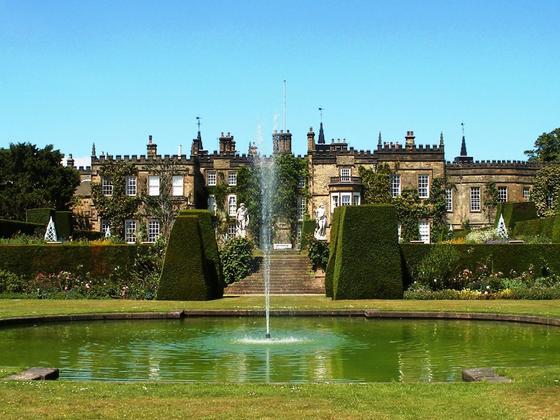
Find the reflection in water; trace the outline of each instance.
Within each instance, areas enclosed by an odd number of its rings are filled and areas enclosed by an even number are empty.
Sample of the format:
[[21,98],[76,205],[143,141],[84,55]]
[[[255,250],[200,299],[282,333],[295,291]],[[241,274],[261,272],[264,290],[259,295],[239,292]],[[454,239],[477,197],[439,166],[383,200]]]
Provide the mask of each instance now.
[[58,324],[0,329],[0,366],[60,366],[62,379],[139,380],[168,380],[222,382],[359,382],[398,381],[402,382],[459,381],[462,368],[484,366],[544,366],[560,364],[560,328],[518,324],[466,321],[392,320],[369,320],[361,318],[275,318],[275,334],[271,340],[263,339],[261,319],[256,318],[228,319],[191,319],[179,321],[119,321]]

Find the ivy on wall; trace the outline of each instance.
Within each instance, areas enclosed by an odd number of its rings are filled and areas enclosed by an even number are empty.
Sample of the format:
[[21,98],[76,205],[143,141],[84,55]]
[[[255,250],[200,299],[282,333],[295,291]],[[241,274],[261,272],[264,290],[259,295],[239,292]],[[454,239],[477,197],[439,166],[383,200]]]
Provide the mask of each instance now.
[[485,186],[483,204],[484,209],[486,214],[488,218],[488,222],[491,223],[494,218],[494,212],[499,202],[499,197],[498,190],[496,186],[495,182],[488,182]]
[[113,186],[112,196],[103,195],[101,183],[92,183],[92,196],[94,205],[97,210],[99,217],[108,221],[113,236],[120,239],[124,238],[124,220],[133,218],[137,212],[141,201],[140,195],[130,196],[126,195],[125,186],[125,178],[128,176],[137,176],[137,170],[134,164],[123,161],[109,161],[100,168],[99,175],[103,178],[109,178]]
[[446,238],[448,230],[446,220],[446,190],[447,184],[445,178],[434,178],[431,185],[430,198],[421,200],[416,189],[404,189],[399,196],[392,198],[391,193],[391,177],[394,173],[387,164],[380,164],[376,170],[360,167],[359,171],[363,187],[363,204],[392,204],[396,207],[398,221],[401,226],[401,237],[404,242],[419,239],[419,220],[428,219],[432,220],[431,235],[433,242],[441,241]]
[[[207,186],[206,189],[208,196],[213,195],[215,200],[215,217],[217,233],[218,238],[223,238],[227,232],[229,222],[229,218],[227,198],[229,194],[236,194],[239,189],[235,186],[229,186],[226,182],[224,174],[220,172],[218,172],[215,186]],[[237,200],[237,206],[242,202],[238,195]]]

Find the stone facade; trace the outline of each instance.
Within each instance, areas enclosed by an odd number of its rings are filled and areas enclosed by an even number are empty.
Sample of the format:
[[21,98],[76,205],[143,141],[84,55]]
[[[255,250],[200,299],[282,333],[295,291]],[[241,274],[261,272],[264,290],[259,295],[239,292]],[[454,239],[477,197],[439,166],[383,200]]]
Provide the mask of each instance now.
[[[397,195],[405,189],[417,189],[421,198],[429,196],[432,183],[435,178],[446,177],[448,197],[448,223],[452,229],[458,229],[467,222],[473,227],[483,227],[492,222],[494,215],[485,213],[484,198],[486,184],[494,182],[503,201],[525,201],[529,199],[534,176],[538,166],[527,162],[513,161],[477,161],[467,155],[466,142],[463,135],[460,153],[452,162],[446,161],[443,134],[434,145],[417,144],[413,131],[407,132],[403,142],[384,142],[379,134],[376,148],[372,150],[355,150],[344,140],[325,141],[323,124],[321,123],[317,142],[312,128],[307,134],[307,159],[309,174],[308,184],[309,197],[300,199],[301,218],[305,213],[311,217],[321,203],[326,207],[329,223],[334,208],[341,205],[359,205],[362,200],[362,185],[358,173],[359,166],[375,169],[379,164],[386,164],[398,175],[392,178],[392,194]],[[89,220],[90,227],[99,232],[103,227],[91,198],[90,183],[101,183],[100,169],[109,161],[127,161],[137,166],[138,174],[136,181],[137,191],[150,191],[148,164],[172,161],[174,169],[182,178],[182,188],[176,187],[181,194],[173,198],[180,202],[181,208],[206,208],[213,206],[212,197],[208,197],[208,189],[221,180],[230,186],[236,185],[238,169],[251,164],[258,151],[254,144],[249,144],[248,154],[238,154],[233,135],[222,133],[219,139],[219,150],[211,153],[204,149],[200,130],[191,145],[191,156],[181,155],[157,155],[157,146],[150,135],[146,147],[146,155],[118,156],[103,155],[97,156],[92,150],[91,167],[79,168],[82,178],[82,184],[76,192],[77,197],[74,211]],[[272,139],[274,153],[292,153],[292,132],[273,132]],[[238,204],[234,193],[226,197],[225,209],[232,219]],[[233,219],[229,231],[234,232]]]

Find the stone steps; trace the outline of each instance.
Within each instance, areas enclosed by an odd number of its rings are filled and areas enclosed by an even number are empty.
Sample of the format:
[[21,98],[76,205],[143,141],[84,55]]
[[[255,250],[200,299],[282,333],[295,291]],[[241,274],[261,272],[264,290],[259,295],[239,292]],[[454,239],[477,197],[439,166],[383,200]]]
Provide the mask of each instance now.
[[[315,279],[314,273],[311,268],[308,256],[293,252],[275,252],[271,255],[270,264],[271,268],[270,273],[270,294],[325,294],[324,281]],[[264,294],[264,286],[263,265],[262,263],[257,271],[244,279],[229,286],[225,290],[225,294],[231,295],[248,294]]]

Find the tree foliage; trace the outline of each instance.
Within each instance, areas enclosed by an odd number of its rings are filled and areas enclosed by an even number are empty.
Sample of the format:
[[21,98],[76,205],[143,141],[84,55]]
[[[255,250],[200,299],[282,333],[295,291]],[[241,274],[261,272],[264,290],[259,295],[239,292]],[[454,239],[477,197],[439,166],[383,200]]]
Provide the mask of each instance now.
[[262,195],[260,185],[260,168],[253,164],[253,165],[241,167],[238,171],[237,177],[238,195],[239,204],[244,202],[250,215],[249,224],[249,229],[257,245],[259,241],[259,234],[262,223],[262,216],[261,207]]
[[371,204],[386,204],[392,202],[391,189],[391,176],[393,173],[387,164],[379,164],[376,170],[370,169],[360,166],[358,169],[359,174],[363,187],[364,194],[363,199],[364,203]]
[[94,205],[98,212],[100,218],[108,220],[112,235],[118,238],[124,238],[124,221],[127,219],[132,219],[136,214],[142,200],[139,194],[135,196],[127,196],[125,188],[125,180],[127,176],[137,176],[137,169],[133,163],[122,161],[110,161],[101,167],[99,173],[101,177],[110,179],[113,186],[113,192],[111,196],[104,196],[100,183],[92,183],[92,196]]
[[488,218],[489,224],[493,220],[494,216],[494,212],[499,202],[499,194],[495,182],[488,182],[485,186],[483,204],[484,209],[486,214]]
[[558,213],[558,209],[560,209],[560,165],[556,164],[544,166],[537,172],[534,183],[533,189],[531,193],[531,199],[535,204],[538,216],[543,217],[552,216]]
[[546,162],[560,162],[560,128],[557,128],[549,133],[542,133],[534,143],[534,148],[530,150],[525,151],[525,155],[529,156],[529,161]]
[[25,212],[27,208],[50,207],[60,210],[66,210],[70,207],[75,189],[80,183],[79,173],[73,168],[62,166],[63,154],[58,150],[54,150],[52,145],[47,145],[43,149],[29,143],[12,144],[7,148],[0,148],[0,216],[7,219],[25,220]]

